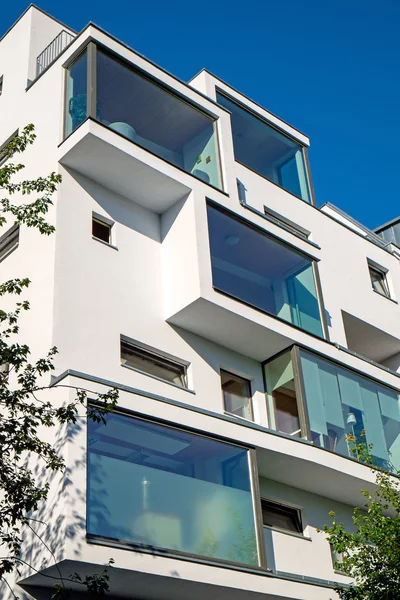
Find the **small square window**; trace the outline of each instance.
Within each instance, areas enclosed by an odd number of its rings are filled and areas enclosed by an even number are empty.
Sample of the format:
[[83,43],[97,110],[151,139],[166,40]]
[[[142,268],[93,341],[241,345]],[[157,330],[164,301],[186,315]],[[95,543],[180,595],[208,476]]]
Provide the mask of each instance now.
[[102,241],[108,244],[111,244],[111,234],[112,224],[101,219],[97,217],[93,216],[92,221],[92,236],[97,239]]
[[152,376],[182,387],[188,388],[186,374],[187,365],[182,363],[175,362],[174,358],[164,356],[151,348],[139,343],[129,342],[121,339],[121,363],[124,365]]
[[373,264],[369,263],[368,265],[372,286],[375,291],[390,298],[390,293],[388,285],[386,276],[386,272]]
[[262,499],[261,501],[262,509],[263,525],[279,529],[284,531],[288,531],[303,534],[303,528],[300,510],[295,508],[271,501]]
[[251,390],[250,381],[225,371],[221,370],[221,385],[223,394],[225,411],[249,420],[253,420],[251,398]]

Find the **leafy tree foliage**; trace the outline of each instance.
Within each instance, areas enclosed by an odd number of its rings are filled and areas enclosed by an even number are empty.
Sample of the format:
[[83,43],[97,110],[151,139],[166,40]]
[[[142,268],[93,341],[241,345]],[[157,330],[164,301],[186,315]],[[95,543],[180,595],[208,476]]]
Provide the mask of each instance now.
[[363,439],[359,440],[354,436],[348,436],[347,440],[354,458],[371,466],[376,482],[376,491],[372,493],[368,491],[362,491],[364,502],[363,508],[355,508],[353,514],[354,531],[348,532],[343,524],[336,521],[334,512],[329,513],[333,520],[331,526],[325,526],[324,530],[335,552],[339,554],[341,560],[334,565],[337,569],[354,579],[355,583],[349,587],[337,585],[336,588],[341,600],[398,600],[400,596],[400,480],[388,471],[374,467],[371,453],[372,445],[367,445]]
[[[82,412],[97,422],[105,422],[105,415],[114,409],[117,402],[118,393],[115,389],[101,395],[90,391],[90,396],[96,400],[96,404],[87,404],[88,389],[77,389],[74,401],[60,407],[47,399],[43,399],[44,392],[50,388],[50,377],[57,348],[51,348],[45,357],[32,360],[29,346],[21,342],[20,317],[31,308],[27,300],[21,299],[30,282],[26,277],[0,282],[0,298],[7,303],[15,296],[11,310],[0,309],[0,543],[1,550],[0,565],[0,579],[8,586],[7,575],[25,561],[21,553],[23,530],[29,527],[35,534],[35,520],[30,517],[48,499],[49,483],[43,483],[31,466],[41,462],[48,474],[64,471],[64,462],[54,446],[43,439],[43,431],[76,423]],[[35,141],[34,125],[29,125],[9,143],[1,155],[8,160],[0,167],[0,208],[0,226],[16,224],[37,229],[42,235],[51,235],[55,227],[47,222],[46,216],[52,204],[52,197],[62,177],[54,172],[45,177],[24,180],[19,176],[25,165],[11,161]],[[107,568],[99,575],[89,575],[84,578],[74,575],[69,580],[81,584],[90,591],[102,595],[107,591],[109,578]],[[62,579],[56,586],[54,598],[65,597],[66,579]],[[28,202],[23,203],[24,196],[28,196]]]

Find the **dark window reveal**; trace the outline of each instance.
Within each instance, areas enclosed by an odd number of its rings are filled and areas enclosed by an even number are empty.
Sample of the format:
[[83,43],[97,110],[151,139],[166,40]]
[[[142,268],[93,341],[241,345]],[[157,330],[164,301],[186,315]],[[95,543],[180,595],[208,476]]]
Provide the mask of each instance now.
[[263,524],[266,526],[272,527],[287,531],[298,533],[303,533],[300,511],[298,509],[267,500],[261,500],[262,508]]

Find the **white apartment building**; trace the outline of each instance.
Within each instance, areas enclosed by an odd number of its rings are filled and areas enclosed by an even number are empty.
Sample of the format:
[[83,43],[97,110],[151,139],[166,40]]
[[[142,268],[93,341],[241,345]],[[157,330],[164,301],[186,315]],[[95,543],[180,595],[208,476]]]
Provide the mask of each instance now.
[[[109,597],[148,600],[299,600],[328,600],[337,598],[333,582],[350,583],[350,579],[334,570],[330,546],[318,529],[329,523],[329,510],[350,527],[353,507],[361,503],[360,490],[374,487],[370,469],[351,458],[346,436],[365,431],[377,463],[400,465],[400,251],[393,222],[375,234],[331,204],[316,208],[307,156],[309,138],[204,69],[186,84],[91,23],[78,34],[32,5],[0,40],[0,145],[28,123],[34,123],[38,140],[23,154],[26,178],[57,171],[63,176],[49,217],[57,232],[49,237],[9,223],[0,237],[0,280],[26,275],[33,281],[26,295],[33,307],[22,322],[21,335],[37,357],[58,346],[50,397],[56,402],[73,400],[73,385],[95,391],[119,388],[119,407],[105,425],[82,422],[54,436],[68,466],[64,476],[53,478],[49,503],[40,516],[49,525],[39,531],[51,553],[33,537],[26,536],[26,562],[10,585],[21,598],[49,599],[58,573],[94,574],[113,557]],[[11,599],[11,591],[3,585],[1,598]]]

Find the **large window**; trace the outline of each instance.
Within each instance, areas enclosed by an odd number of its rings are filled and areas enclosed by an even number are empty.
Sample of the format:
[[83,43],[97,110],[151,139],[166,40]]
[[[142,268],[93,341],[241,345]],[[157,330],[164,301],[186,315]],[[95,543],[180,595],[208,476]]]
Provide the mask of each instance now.
[[91,98],[89,106],[87,88],[87,51],[68,69],[67,86],[67,134],[72,132],[87,116],[95,119],[129,140],[207,183],[219,188],[221,187],[219,160],[215,123],[216,119],[164,87],[159,83],[97,48],[93,44],[90,54],[90,62],[93,79],[90,94]]
[[231,99],[221,93],[217,92],[217,102],[230,111],[235,158],[239,162],[293,194],[311,204],[311,200],[304,157],[304,149],[300,144],[287,136]]
[[277,241],[263,232],[209,204],[208,209],[208,217],[213,283],[215,288],[270,314],[277,316],[315,335],[323,336],[319,306],[315,283],[312,260],[300,253]]
[[249,470],[249,453],[247,449],[170,427],[115,413],[107,417],[106,425],[88,421],[88,506],[87,528],[88,534],[139,545],[154,547],[251,565],[258,565],[252,494]]
[[[375,465],[387,468],[400,468],[400,408],[399,395],[396,391],[307,351],[294,348],[292,350],[266,364],[265,371],[269,403],[271,427],[296,436],[295,428],[298,424],[301,436],[308,438],[317,446],[348,456],[352,456],[348,435],[355,438],[359,442],[373,445],[371,451]],[[288,409],[282,410],[280,399],[282,393],[293,400]],[[297,363],[298,377],[294,376],[293,363]]]

